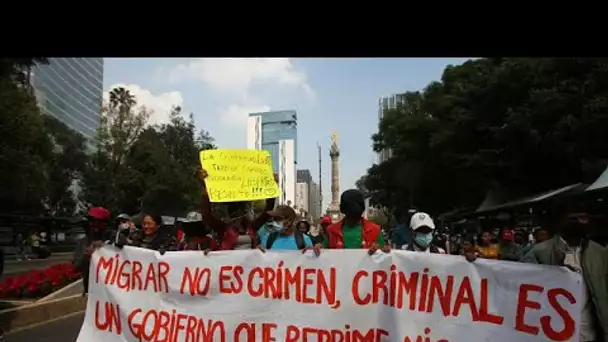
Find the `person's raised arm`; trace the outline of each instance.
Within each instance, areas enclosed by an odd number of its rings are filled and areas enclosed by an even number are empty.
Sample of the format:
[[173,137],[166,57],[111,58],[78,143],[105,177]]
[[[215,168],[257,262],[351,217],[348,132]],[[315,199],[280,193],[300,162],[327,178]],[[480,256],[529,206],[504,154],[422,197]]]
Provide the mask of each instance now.
[[[253,223],[253,227],[255,231],[259,230],[270,218],[268,214],[268,212],[273,210],[275,206],[276,202],[276,198],[270,198],[266,200],[265,205],[264,211],[256,218],[254,219]],[[278,184],[278,175],[274,173],[274,179],[277,184]]]
[[208,176],[207,172],[203,169],[199,169],[198,174],[200,180],[202,184],[201,210],[201,214],[203,218],[203,221],[207,227],[209,227],[211,230],[221,234],[225,229],[225,224],[214,216],[212,211],[210,199],[208,194],[205,180]]

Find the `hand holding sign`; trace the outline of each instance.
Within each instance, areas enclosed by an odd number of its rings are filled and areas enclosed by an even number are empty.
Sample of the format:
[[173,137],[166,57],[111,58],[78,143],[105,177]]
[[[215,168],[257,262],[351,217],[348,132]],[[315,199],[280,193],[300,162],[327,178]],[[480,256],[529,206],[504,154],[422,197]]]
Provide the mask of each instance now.
[[207,192],[211,202],[253,201],[263,199],[278,197],[280,193],[278,185],[278,176],[273,175],[271,158],[269,151],[245,150],[223,150],[207,150],[201,152],[200,157],[203,168],[199,173],[199,177],[205,182]]

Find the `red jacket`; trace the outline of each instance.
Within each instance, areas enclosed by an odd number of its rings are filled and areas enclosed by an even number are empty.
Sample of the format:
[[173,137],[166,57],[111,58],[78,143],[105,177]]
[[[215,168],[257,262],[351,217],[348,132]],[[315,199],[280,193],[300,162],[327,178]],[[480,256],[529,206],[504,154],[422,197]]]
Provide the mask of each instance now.
[[[378,225],[364,218],[361,218],[362,230],[362,234],[361,239],[362,243],[361,248],[369,248],[372,244],[376,242],[378,238],[381,233],[381,227]],[[344,239],[342,227],[343,227],[343,219],[337,222],[330,225],[327,229],[329,244],[329,249],[344,249]]]

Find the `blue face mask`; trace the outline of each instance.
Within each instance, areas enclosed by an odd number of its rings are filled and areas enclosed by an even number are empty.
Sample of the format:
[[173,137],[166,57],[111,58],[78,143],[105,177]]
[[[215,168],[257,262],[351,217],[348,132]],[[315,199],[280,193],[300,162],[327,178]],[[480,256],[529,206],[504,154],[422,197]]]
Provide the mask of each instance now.
[[429,233],[425,234],[417,234],[413,237],[415,242],[419,247],[426,248],[430,245],[433,239],[433,235],[432,233]]
[[265,224],[266,230],[270,232],[279,232],[285,230],[285,228],[280,222],[274,221],[272,221]]

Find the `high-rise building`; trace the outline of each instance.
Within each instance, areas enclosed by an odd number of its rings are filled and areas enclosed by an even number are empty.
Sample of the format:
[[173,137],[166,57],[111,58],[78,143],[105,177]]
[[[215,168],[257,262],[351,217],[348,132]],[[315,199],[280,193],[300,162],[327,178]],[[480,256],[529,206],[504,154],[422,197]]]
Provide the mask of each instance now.
[[43,112],[56,118],[88,139],[93,139],[100,122],[101,107],[103,92],[103,79],[104,63],[103,58],[49,58],[49,64],[36,65],[31,71],[31,82],[39,105]]
[[309,184],[302,182],[296,182],[295,204],[294,208],[299,215],[304,219],[308,218],[309,214]]
[[296,198],[295,202],[298,210],[303,216],[310,217],[312,208],[311,201],[312,176],[309,170],[305,169],[306,170],[297,170],[296,182]]
[[[378,104],[378,121],[380,122],[384,116],[385,112],[392,109],[396,109],[399,104],[405,103],[405,94],[396,94],[389,96],[380,98]],[[377,156],[377,163],[379,164],[391,158],[393,152],[389,149],[386,149],[379,152]]]
[[295,110],[288,110],[259,113],[253,113],[249,114],[247,125],[247,149],[268,150],[272,159],[273,169],[279,176],[279,185],[281,192],[281,196],[278,204],[295,205],[296,189],[297,140],[297,115]]

